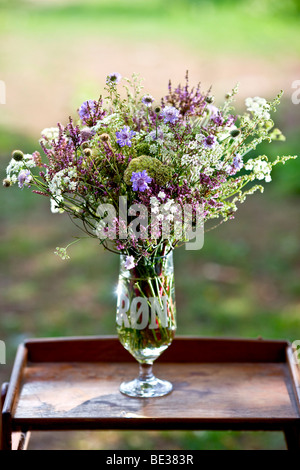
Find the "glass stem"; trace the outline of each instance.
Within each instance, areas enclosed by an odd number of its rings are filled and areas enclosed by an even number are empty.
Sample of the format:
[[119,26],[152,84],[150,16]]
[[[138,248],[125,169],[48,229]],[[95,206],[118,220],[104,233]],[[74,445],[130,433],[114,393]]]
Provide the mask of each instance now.
[[148,364],[143,363],[139,363],[139,380],[143,381],[148,380],[149,380],[153,377],[152,366],[153,365],[152,363]]

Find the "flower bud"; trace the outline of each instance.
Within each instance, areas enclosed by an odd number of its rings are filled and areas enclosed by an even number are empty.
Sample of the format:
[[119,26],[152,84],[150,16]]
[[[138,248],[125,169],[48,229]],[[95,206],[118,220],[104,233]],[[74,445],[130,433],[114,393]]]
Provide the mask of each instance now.
[[236,137],[240,134],[240,130],[239,129],[235,129],[230,132],[231,136],[235,138]]
[[214,97],[212,96],[207,96],[205,99],[206,103],[211,104],[214,102]]
[[3,179],[3,186],[7,188],[8,187],[10,187],[12,183],[11,182],[8,178],[4,178],[6,179]]
[[89,143],[87,142],[83,142],[85,143],[82,143],[81,147],[83,150],[89,148]]
[[159,114],[161,110],[161,109],[158,105],[157,108],[156,106],[154,110],[156,114]]
[[100,135],[100,140],[104,141],[102,142],[106,142],[110,141],[110,137],[109,134],[105,133],[104,133]]
[[12,152],[12,158],[17,161],[21,161],[22,160],[24,156],[23,152],[19,150],[16,150]]
[[89,157],[92,156],[92,150],[89,148],[85,148],[83,152],[85,156]]

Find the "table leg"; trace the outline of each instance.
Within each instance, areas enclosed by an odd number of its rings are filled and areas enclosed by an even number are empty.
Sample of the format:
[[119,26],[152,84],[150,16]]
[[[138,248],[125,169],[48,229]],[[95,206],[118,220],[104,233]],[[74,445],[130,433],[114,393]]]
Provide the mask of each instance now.
[[300,425],[292,425],[284,429],[285,438],[288,451],[289,450],[296,450],[300,451]]
[[2,413],[2,411],[8,388],[9,383],[3,383],[1,390],[1,400],[0,407],[1,411],[0,444],[0,449],[3,450],[10,450],[11,448],[11,441],[12,437],[11,426],[11,422],[10,417],[5,414]]

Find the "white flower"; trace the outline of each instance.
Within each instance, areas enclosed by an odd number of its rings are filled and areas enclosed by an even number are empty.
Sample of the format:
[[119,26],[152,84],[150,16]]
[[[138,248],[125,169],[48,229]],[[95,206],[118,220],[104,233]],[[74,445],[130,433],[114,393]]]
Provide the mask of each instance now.
[[135,267],[135,261],[133,256],[127,256],[125,262],[124,266],[125,268],[125,269],[129,270]]
[[58,140],[59,136],[59,131],[58,127],[52,127],[50,128],[46,128],[41,131],[42,141],[45,140],[49,141],[50,140]]
[[262,117],[262,118],[266,119],[270,119],[270,115],[269,110],[270,112],[270,106],[264,98],[258,97],[257,96],[253,98],[250,97],[246,98],[245,103],[248,111],[252,112],[254,116]]
[[63,201],[63,197],[62,196],[60,197],[56,197],[56,199],[55,201],[52,197],[50,200],[51,210],[52,213],[63,213],[64,211],[64,209],[60,208],[58,204],[58,203]]
[[261,180],[265,179],[266,183],[271,181],[271,166],[267,161],[259,159],[255,160],[251,159],[249,159],[245,166],[245,169],[248,170],[252,171],[256,179]]
[[157,196],[159,198],[162,200],[164,200],[166,198],[166,194],[162,191],[160,191]]

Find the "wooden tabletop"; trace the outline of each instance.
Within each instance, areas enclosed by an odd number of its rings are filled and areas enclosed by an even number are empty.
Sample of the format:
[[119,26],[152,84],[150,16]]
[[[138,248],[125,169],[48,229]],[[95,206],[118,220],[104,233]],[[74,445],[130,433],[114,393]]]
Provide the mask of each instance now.
[[153,371],[157,377],[171,381],[174,389],[168,396],[156,398],[133,398],[125,396],[118,391],[121,381],[134,379],[138,373],[138,364],[121,345],[116,337],[93,337],[88,338],[62,338],[29,340],[20,346],[3,409],[4,426],[11,426],[11,431],[53,429],[266,429],[283,430],[290,426],[300,426],[300,391],[299,369],[292,359],[291,345],[284,341],[221,338],[217,339],[180,337],[175,339],[171,345],[154,364]]

